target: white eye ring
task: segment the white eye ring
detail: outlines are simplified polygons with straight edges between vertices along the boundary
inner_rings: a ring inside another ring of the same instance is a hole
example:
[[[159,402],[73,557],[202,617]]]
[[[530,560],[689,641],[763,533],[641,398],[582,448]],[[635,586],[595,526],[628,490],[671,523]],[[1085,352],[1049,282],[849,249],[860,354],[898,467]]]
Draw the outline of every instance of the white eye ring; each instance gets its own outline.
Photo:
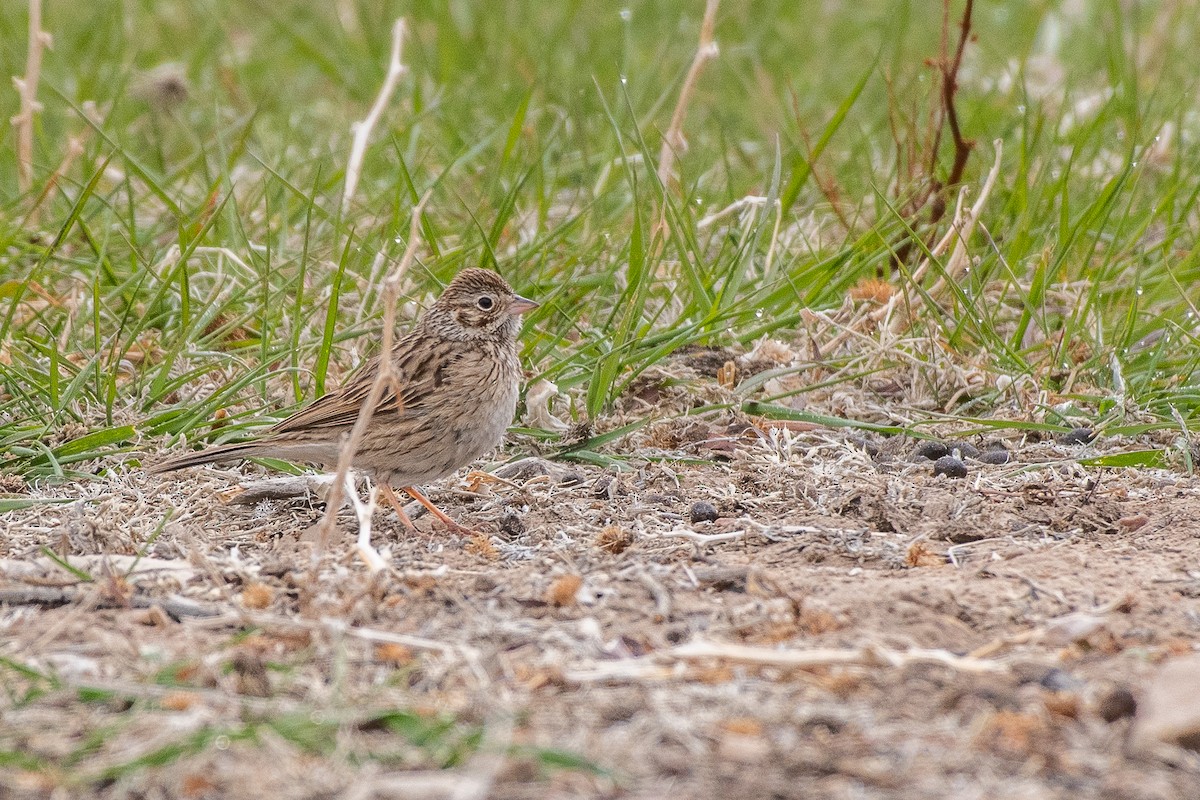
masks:
[[[490,296],[484,295],[479,298],[476,305],[482,310],[491,310],[494,306],[494,301]]]

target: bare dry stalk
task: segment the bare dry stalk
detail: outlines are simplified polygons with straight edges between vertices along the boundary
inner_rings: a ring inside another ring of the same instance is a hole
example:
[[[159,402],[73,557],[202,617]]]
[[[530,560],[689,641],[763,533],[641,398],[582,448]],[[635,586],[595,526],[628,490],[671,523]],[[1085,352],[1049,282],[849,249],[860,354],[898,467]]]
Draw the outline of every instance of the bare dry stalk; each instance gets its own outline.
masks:
[[[341,208],[344,215],[348,210],[349,204],[355,193],[361,172],[363,159],[369,138],[392,95],[399,80],[407,70],[401,59],[403,38],[406,30],[405,18],[398,18],[395,22],[392,31],[392,45],[387,73],[374,104],[365,118],[352,124],[353,141],[347,165]]]
[[[925,278],[935,259],[943,255],[953,243],[954,248],[945,265],[944,273],[927,293],[935,301],[946,293],[949,280],[958,280],[964,272],[968,261],[967,243],[977,224],[987,201],[997,181],[1002,161],[1002,142],[998,139],[993,142],[995,149],[994,162],[976,200],[969,209],[965,208],[965,186],[960,192],[952,224],[944,236],[930,248],[929,254],[913,272],[912,282],[917,285]],[[882,326],[893,335],[901,335],[910,328],[914,320],[912,314],[897,313],[898,307],[907,298],[899,291],[879,307],[857,321],[856,325],[843,327],[840,333],[824,346],[827,351],[832,352],[861,331]]]
[[[913,648],[905,651],[897,651],[868,643],[856,649],[822,649],[810,650],[788,649],[716,642],[694,641],[666,650],[668,656],[682,660],[719,659],[751,664],[806,668],[842,664],[855,664],[867,666],[884,666],[898,668],[914,664],[938,664],[968,673],[1004,673],[1010,669],[1004,663],[957,655],[946,650]]]
[[[664,538],[671,537],[684,539],[698,545],[704,545],[738,540],[745,538],[747,532],[743,530],[728,533],[714,534],[702,534],[689,530],[680,529],[666,532],[659,535]]]
[[[932,259],[941,255],[953,241],[954,247],[944,269],[944,273],[929,290],[929,296],[936,301],[947,292],[948,281],[956,281],[964,274],[968,261],[967,244],[998,178],[1002,162],[1002,140],[994,140],[995,155],[994,163],[973,205],[964,213],[962,209],[962,194],[955,212],[955,218],[950,230],[932,249],[931,253],[914,273],[914,281],[920,281],[929,269]],[[891,317],[889,327],[895,333],[900,333],[910,327],[913,320],[911,314],[897,314]],[[882,320],[902,295],[898,293],[877,313]]]
[[[360,410],[354,426],[341,448],[335,477],[329,488],[326,511],[318,526],[318,546],[315,559],[324,551],[336,524],[336,518],[343,499],[342,493],[355,455],[387,384],[397,381],[390,355],[393,346],[395,322],[401,281],[414,259],[420,239],[420,221],[428,195],[427,193],[412,211],[409,239],[400,262],[384,281],[383,292],[384,314],[379,369],[368,396]],[[397,386],[395,393],[398,403],[401,393]]]
[[[19,189],[24,194],[32,185],[33,151],[33,116],[43,108],[36,98],[44,48],[51,46],[51,35],[41,29],[42,16],[41,9],[41,0],[30,0],[29,39],[25,73],[23,77],[12,77],[20,99],[19,113],[10,120],[16,131],[16,139]]]
[[[914,648],[898,652],[872,643],[849,649],[787,649],[700,640],[680,645],[651,656],[627,659],[566,671],[564,676],[568,682],[579,684],[686,679],[688,674],[680,668],[688,662],[713,660],[785,668],[808,669],[840,665],[899,669],[915,664],[933,664],[972,674],[1001,674],[1010,671],[1004,662],[954,654],[946,650]]]
[[[715,20],[719,5],[719,0],[706,0],[706,6],[701,28],[698,48],[680,91],[677,103],[667,130],[664,135],[659,155],[657,172],[660,182],[665,186],[672,180],[674,160],[677,154],[686,151],[687,144],[683,134],[683,127],[690,102],[695,91],[699,76],[707,62],[719,56],[719,49],[713,38]]]

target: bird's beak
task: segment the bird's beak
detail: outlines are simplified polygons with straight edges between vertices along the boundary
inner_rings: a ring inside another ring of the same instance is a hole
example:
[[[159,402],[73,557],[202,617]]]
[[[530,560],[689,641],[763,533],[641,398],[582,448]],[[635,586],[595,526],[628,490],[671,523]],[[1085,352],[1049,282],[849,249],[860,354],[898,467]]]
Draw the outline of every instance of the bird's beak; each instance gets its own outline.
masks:
[[[510,307],[510,313],[514,315],[520,315],[539,308],[541,304],[525,298],[519,295],[515,295],[512,303]]]

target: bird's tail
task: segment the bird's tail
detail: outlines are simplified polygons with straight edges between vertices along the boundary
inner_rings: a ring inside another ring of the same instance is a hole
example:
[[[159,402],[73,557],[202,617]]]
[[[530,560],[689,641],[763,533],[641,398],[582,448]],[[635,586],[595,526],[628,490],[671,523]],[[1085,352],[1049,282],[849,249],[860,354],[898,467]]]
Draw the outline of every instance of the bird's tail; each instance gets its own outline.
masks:
[[[253,457],[261,454],[261,442],[247,442],[221,445],[170,458],[147,467],[147,473],[163,473],[210,463],[230,461]]]

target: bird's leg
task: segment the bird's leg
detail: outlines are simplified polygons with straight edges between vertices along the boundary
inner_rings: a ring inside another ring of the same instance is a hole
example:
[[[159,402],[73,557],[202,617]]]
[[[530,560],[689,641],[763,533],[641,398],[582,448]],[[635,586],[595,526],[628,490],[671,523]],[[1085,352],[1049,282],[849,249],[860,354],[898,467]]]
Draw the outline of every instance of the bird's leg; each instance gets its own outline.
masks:
[[[443,512],[422,493],[414,487],[409,486],[402,489],[422,505],[448,528],[453,532],[468,535],[474,537],[486,537],[480,532],[459,524]]]
[[[413,533],[418,532],[410,517],[408,516],[394,491],[388,483],[384,482],[380,482],[379,487],[380,493],[385,501],[393,508],[403,526],[409,531]]]
[[[374,548],[371,544],[372,517],[376,507],[376,499],[377,491],[376,487],[370,487],[368,491],[368,501],[364,504],[358,497],[353,477],[348,473],[346,477],[345,490],[346,496],[353,507],[359,524],[359,533],[357,541],[357,551],[372,572],[377,572],[387,566],[386,562]]]

